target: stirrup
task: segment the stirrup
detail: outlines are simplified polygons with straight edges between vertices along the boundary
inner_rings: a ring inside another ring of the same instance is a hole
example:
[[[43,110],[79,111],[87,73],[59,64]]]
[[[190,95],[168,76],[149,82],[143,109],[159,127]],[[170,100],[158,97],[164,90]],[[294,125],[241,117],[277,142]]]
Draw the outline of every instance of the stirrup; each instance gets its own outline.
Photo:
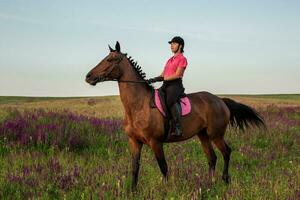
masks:
[[[180,124],[177,124],[173,121],[172,121],[170,129],[170,135],[175,136],[181,136],[182,134],[182,129]]]
[[[171,135],[174,136],[182,136],[182,131],[181,127],[176,127],[176,123],[175,126],[171,132]]]

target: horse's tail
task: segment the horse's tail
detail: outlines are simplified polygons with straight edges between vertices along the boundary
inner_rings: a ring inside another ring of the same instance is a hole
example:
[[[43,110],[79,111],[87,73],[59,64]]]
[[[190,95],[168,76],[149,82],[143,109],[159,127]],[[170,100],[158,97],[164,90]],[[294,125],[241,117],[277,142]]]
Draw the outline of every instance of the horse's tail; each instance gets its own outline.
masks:
[[[254,109],[249,106],[245,105],[246,104],[239,103],[229,98],[222,98],[222,99],[230,110],[230,122],[231,126],[241,128],[239,129],[244,130],[245,126],[247,128],[251,125],[259,127],[262,127],[266,129],[266,125],[265,124],[262,116]]]

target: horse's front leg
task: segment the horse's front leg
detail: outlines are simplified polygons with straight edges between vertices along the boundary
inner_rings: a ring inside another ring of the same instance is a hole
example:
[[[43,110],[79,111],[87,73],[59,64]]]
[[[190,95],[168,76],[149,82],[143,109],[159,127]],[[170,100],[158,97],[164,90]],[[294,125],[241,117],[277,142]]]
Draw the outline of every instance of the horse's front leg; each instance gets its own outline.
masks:
[[[168,168],[163,149],[163,143],[162,143],[158,141],[153,140],[150,142],[150,146],[154,153],[157,161],[159,165],[162,175],[163,173],[164,178],[164,182],[167,182],[168,178]]]
[[[132,191],[136,191],[136,188],[138,180],[138,176],[140,164],[140,155],[143,144],[135,139],[136,138],[129,137],[129,144],[132,156],[132,180],[131,189]]]

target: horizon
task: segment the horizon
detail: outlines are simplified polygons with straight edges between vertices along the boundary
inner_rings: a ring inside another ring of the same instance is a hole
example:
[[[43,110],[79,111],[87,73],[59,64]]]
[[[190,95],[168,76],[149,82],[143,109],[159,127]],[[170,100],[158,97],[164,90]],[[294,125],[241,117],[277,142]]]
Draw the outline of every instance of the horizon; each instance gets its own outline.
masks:
[[[57,0],[44,2],[15,0],[0,2],[0,27],[1,33],[0,44],[0,96],[57,97],[102,96],[120,95],[117,83],[109,82],[101,83],[95,87],[88,85],[85,81],[85,75],[109,53],[108,44],[114,47],[116,41],[120,42],[122,52],[132,56],[142,68],[149,79],[160,74],[166,61],[172,55],[168,42],[175,35],[181,36],[186,40],[185,53],[188,63],[183,80],[186,94],[201,91],[207,91],[214,94],[258,95],[295,94],[300,93],[300,29],[298,25],[300,17],[300,2],[294,0],[280,1],[249,1],[237,2],[232,0],[224,2],[194,1],[185,4],[177,0],[169,1],[143,1],[131,0],[124,2],[113,2],[106,0],[97,1],[93,0],[83,4],[68,1],[62,2]],[[156,88],[161,84],[155,83]]]
[[[2,97],[12,97],[29,98],[81,98],[98,97],[106,97],[121,96],[118,94],[114,95],[110,95],[96,96],[6,96],[0,95],[0,99]],[[222,96],[276,96],[293,95],[300,95],[300,93],[280,93],[276,94],[215,94],[213,95]]]

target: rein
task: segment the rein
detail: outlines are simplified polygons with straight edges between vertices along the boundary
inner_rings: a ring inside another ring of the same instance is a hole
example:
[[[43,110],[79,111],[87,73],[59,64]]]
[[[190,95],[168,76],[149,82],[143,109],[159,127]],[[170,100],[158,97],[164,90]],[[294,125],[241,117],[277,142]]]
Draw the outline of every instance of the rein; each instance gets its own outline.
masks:
[[[125,80],[121,80],[113,79],[112,81],[124,82],[135,83],[145,83],[147,82],[143,80],[139,81]]]

